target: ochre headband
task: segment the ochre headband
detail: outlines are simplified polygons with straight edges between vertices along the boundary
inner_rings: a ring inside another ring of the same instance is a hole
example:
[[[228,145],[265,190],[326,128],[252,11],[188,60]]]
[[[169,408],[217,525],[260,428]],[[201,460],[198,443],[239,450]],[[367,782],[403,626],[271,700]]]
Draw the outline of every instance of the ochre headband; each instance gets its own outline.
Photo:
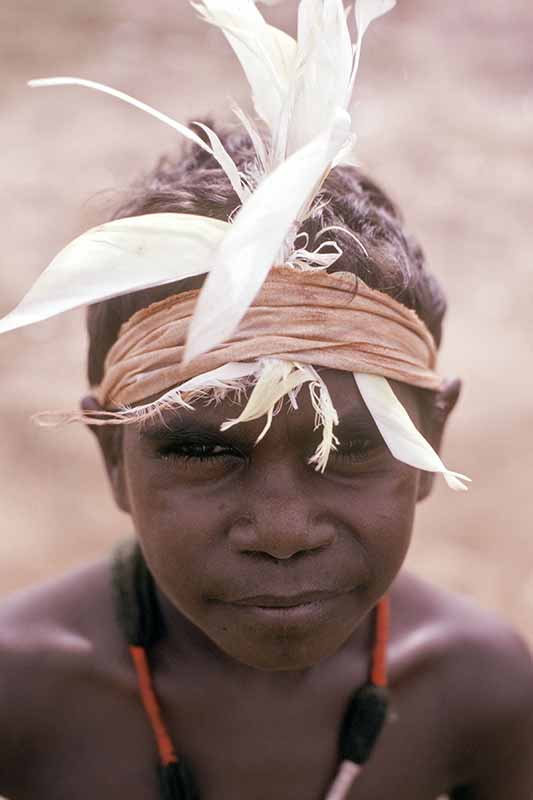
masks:
[[[352,372],[375,374],[427,389],[438,389],[443,382],[435,371],[436,349],[432,336],[416,314],[385,294],[372,289],[351,274],[344,272],[329,274],[319,270],[301,271],[286,267],[277,267],[272,270],[251,307],[230,340],[184,364],[183,355],[188,326],[194,311],[199,291],[191,291],[170,297],[136,313],[122,328],[118,339],[107,356],[104,377],[95,394],[103,408],[113,409],[138,403],[230,362],[247,362],[266,357]]]

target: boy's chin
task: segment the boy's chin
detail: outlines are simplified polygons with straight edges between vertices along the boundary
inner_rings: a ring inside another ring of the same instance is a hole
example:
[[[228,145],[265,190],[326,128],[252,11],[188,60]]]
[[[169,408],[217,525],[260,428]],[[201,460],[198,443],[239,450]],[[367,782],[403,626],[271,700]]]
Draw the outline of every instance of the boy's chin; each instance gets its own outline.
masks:
[[[329,614],[320,619],[313,619],[313,611],[304,607],[289,609],[251,609],[232,625],[208,633],[215,645],[232,659],[252,668],[269,671],[295,671],[308,669],[338,652],[351,636],[364,614],[354,613],[353,598],[349,604],[347,599],[338,603],[337,614],[332,618]],[[352,613],[348,614],[343,606],[351,606]]]

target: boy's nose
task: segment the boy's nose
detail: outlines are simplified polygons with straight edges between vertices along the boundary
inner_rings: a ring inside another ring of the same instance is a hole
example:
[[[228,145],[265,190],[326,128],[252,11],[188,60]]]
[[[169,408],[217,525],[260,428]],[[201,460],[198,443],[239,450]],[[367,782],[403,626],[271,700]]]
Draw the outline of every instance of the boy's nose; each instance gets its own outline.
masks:
[[[248,503],[248,510],[236,519],[232,525],[229,534],[231,547],[243,553],[263,554],[277,560],[285,560],[327,547],[332,544],[336,537],[334,522],[326,515],[318,512],[309,493],[303,493],[303,487],[296,488],[286,487],[285,491],[268,492],[262,491],[260,497],[253,503]]]

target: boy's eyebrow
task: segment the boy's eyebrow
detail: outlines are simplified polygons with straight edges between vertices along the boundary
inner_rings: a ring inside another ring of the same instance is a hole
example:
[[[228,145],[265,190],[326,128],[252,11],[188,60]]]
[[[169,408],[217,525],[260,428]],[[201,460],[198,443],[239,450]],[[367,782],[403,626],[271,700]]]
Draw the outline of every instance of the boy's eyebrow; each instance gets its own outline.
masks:
[[[200,419],[190,420],[184,420],[175,415],[166,419],[162,419],[152,420],[140,426],[139,434],[142,439],[149,440],[154,440],[164,438],[165,436],[188,435],[204,435],[221,438],[227,436],[220,429],[220,422],[211,422]]]
[[[338,426],[335,429],[337,436],[343,437],[351,435],[378,435],[378,430],[374,421],[369,414],[360,414],[350,414],[340,417]]]

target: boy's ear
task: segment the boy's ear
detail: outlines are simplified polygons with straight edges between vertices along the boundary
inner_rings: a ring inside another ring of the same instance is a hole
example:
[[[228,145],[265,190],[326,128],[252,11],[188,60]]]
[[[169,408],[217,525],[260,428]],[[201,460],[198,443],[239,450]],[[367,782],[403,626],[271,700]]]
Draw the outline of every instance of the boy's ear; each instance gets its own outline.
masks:
[[[122,445],[123,433],[121,425],[87,425],[95,436],[102,454],[114,498],[118,507],[126,513],[130,513],[129,498],[126,485],[123,458],[123,450]],[[85,396],[80,403],[83,411],[99,412],[103,410],[94,396]]]
[[[460,395],[462,385],[460,379],[453,379],[445,382],[441,390],[433,393],[424,410],[424,434],[436,452],[440,453],[441,446],[446,423],[450,414],[456,405]],[[421,470],[419,484],[418,501],[425,499],[431,492],[436,474]]]

